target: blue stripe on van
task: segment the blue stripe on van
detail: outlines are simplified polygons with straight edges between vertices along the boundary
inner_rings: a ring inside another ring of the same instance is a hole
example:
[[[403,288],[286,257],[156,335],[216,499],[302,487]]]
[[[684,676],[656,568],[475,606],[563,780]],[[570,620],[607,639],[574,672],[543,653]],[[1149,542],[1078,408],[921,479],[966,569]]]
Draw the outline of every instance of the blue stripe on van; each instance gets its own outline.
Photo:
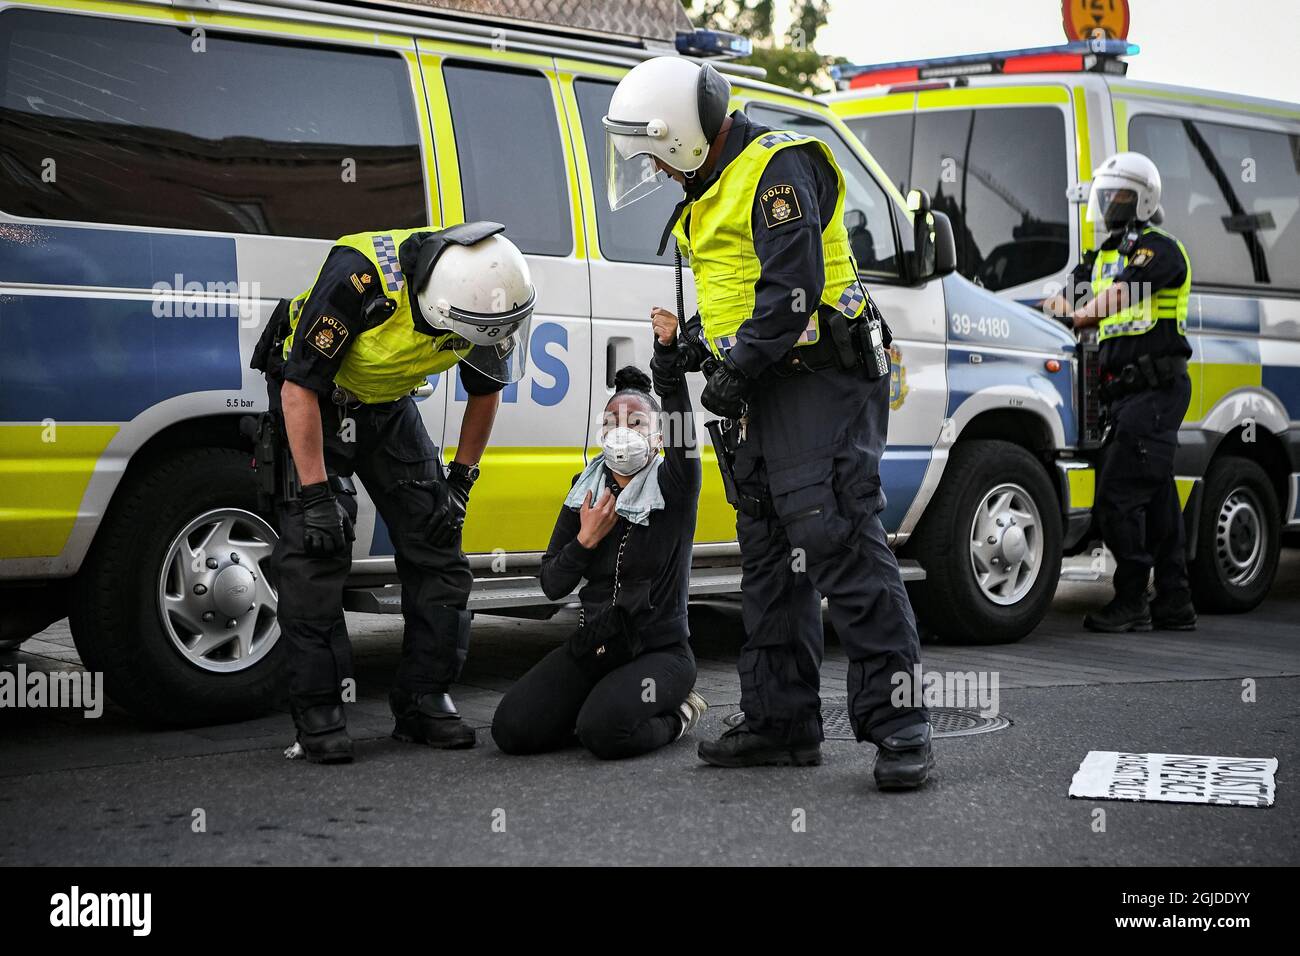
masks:
[[[924,446],[887,446],[880,465],[881,484],[886,500],[886,505],[880,517],[887,532],[896,532],[917,495],[933,454],[932,448]]]
[[[184,283],[233,283],[238,279],[235,238],[74,227],[41,226],[15,223],[0,223],[0,282],[68,286],[92,286],[151,289],[159,282],[173,289],[178,274]]]
[[[1292,421],[1300,421],[1300,366],[1263,365],[1262,370],[1262,386],[1276,395],[1286,409],[1288,418]]]
[[[78,296],[0,296],[0,421],[39,421],[49,418],[62,421],[125,422],[163,400],[193,392],[212,390],[238,390],[243,386],[238,317],[158,317],[153,314],[154,302]]]

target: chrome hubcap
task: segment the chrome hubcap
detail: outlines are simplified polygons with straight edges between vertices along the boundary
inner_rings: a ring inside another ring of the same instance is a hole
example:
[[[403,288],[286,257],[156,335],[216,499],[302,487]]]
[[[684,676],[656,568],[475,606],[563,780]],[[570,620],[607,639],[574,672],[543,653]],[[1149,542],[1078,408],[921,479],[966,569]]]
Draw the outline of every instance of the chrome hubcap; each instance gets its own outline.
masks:
[[[280,630],[276,617],[278,597],[265,575],[277,535],[267,522],[251,512],[230,508],[209,511],[192,519],[170,544],[159,574],[158,597],[161,620],[175,648],[188,662],[206,671],[229,673],[245,670],[263,658],[278,640]]]
[[[1240,587],[1250,584],[1260,573],[1266,548],[1264,524],[1261,519],[1262,507],[1253,493],[1244,487],[1237,487],[1227,495],[1217,517],[1215,533],[1216,556],[1220,570],[1230,585]]]
[[[1025,596],[1035,583],[1042,567],[1043,546],[1040,514],[1031,496],[1019,485],[1007,483],[996,487],[986,494],[977,508],[972,522],[969,546],[972,570],[983,594],[993,603],[1005,606],[1015,604]]]

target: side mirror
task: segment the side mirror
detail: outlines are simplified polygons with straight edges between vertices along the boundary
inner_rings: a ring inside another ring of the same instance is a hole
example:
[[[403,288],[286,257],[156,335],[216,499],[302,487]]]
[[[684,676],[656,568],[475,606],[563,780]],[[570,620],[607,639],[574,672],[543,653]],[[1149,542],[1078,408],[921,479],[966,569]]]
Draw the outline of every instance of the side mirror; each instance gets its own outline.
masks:
[[[924,189],[912,189],[907,196],[908,209],[913,213],[913,275],[917,283],[952,273],[956,267],[956,249],[954,235],[950,220],[944,213],[933,211],[930,197]]]
[[[957,264],[956,248],[954,232],[949,217],[941,212],[935,212],[931,214],[933,218],[933,238],[935,250],[935,275],[941,277],[950,274],[956,270]]]

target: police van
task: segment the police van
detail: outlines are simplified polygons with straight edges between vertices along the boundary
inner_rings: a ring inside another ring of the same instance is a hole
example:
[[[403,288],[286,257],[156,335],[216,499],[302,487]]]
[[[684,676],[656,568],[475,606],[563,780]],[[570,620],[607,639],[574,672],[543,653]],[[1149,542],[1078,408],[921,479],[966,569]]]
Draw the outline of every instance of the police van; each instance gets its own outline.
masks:
[[[640,60],[670,52],[699,57],[744,48],[737,39],[695,30],[675,0],[637,0],[611,9],[616,23],[596,24],[592,5],[577,5],[571,22],[546,21],[544,0],[516,3],[517,21],[458,12],[455,2],[260,0],[233,5],[157,0],[0,1],[0,582],[5,640],[19,641],[67,614],[79,653],[120,705],[154,720],[193,723],[255,714],[275,699],[284,657],[266,568],[276,530],[260,506],[240,420],[265,408],[265,383],[248,361],[275,303],[307,288],[335,237],[365,231],[496,219],[528,257],[538,295],[526,377],[506,390],[463,535],[477,577],[470,608],[528,616],[553,614],[534,577],[570,480],[599,445],[594,437],[618,367],[651,359],[650,306],[674,307],[674,267],[655,250],[674,201],[665,189],[617,213],[604,202],[604,115],[617,80]],[[956,641],[1015,641],[1038,624],[1055,590],[1062,553],[1083,539],[1092,500],[1092,469],[1075,454],[1081,426],[1073,338],[1052,321],[959,275],[951,225],[921,190],[906,197],[826,105],[761,81],[761,71],[718,61],[733,81],[734,105],[764,124],[823,138],[846,173],[846,217],[856,259],[894,334],[889,445],[882,466],[886,525],[929,628]],[[691,590],[694,596],[738,591],[741,576],[733,521],[707,441]],[[371,613],[400,610],[391,538],[363,489],[347,608]],[[451,457],[466,396],[454,372],[433,377],[416,394],[428,430]]]
[[[1202,611],[1245,611],[1262,601],[1274,580],[1283,532],[1300,527],[1300,105],[1129,80],[1124,58],[1139,53],[1136,45],[1118,39],[872,66],[836,67],[841,92],[826,97],[832,109],[870,149],[896,186],[927,188],[954,225],[958,272],[1001,298],[1034,303],[1064,286],[1073,267],[1100,242],[1078,206],[1092,171],[1113,152],[1131,150],[1150,156],[1162,174],[1163,225],[1188,248],[1194,275],[1186,330],[1193,349],[1191,403],[1181,431],[1175,470],[1188,533],[1193,594]]]

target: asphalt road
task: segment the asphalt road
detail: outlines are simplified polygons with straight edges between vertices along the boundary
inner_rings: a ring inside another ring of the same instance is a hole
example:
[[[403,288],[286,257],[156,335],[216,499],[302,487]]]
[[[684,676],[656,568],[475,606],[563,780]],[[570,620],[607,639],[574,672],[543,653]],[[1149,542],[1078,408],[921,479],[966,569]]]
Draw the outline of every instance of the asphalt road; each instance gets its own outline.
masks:
[[[828,740],[820,768],[721,770],[699,764],[695,742],[718,734],[740,698],[734,668],[740,628],[730,608],[701,607],[692,615],[701,691],[713,706],[695,736],[636,760],[604,764],[580,750],[515,759],[497,752],[485,728],[504,688],[562,638],[569,625],[479,617],[458,704],[479,731],[479,747],[463,752],[432,751],[391,741],[385,694],[398,658],[398,618],[349,615],[357,647],[359,700],[348,712],[360,759],[348,767],[317,767],[279,755],[293,734],[283,712],[242,724],[182,731],[144,727],[113,706],[95,721],[67,711],[0,710],[0,864],[545,864],[576,863],[771,864],[1300,864],[1300,813],[1295,796],[1300,739],[1300,552],[1290,550],[1268,602],[1248,616],[1209,618],[1194,634],[1090,635],[1077,627],[1082,613],[1108,596],[1104,584],[1063,583],[1044,625],[1019,644],[992,648],[925,647],[926,669],[996,672],[1002,713],[1013,723],[999,732],[937,741],[937,773],[924,791],[908,794],[879,794],[871,784],[872,746]],[[1066,796],[1071,776],[1089,749],[1279,758],[1276,803],[1269,809],[1075,800]],[[64,623],[0,659],[0,667],[57,670],[77,666]],[[824,667],[823,694],[828,699],[844,695],[845,658],[832,640]],[[1246,680],[1255,681],[1255,703],[1242,701]],[[1105,830],[1098,833],[1096,808],[1105,810]]]

